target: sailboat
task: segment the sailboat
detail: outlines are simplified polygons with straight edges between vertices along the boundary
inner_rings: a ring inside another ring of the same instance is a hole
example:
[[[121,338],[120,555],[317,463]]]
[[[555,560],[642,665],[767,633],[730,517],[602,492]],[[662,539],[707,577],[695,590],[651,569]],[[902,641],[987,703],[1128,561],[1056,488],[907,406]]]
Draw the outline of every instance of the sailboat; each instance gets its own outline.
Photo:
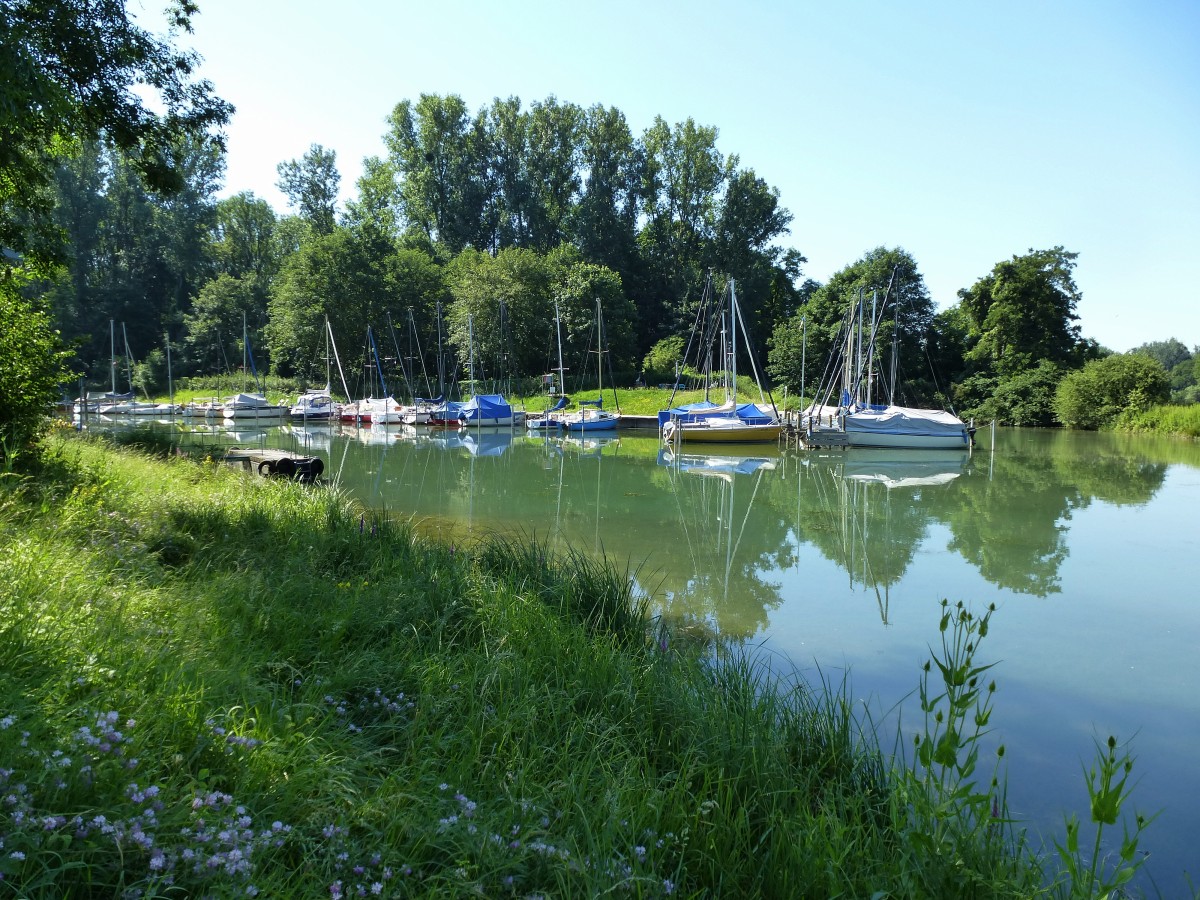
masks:
[[[568,432],[614,431],[620,419],[619,405],[615,412],[603,409],[603,373],[604,361],[608,351],[604,335],[602,314],[600,302],[597,298],[597,348],[598,397],[596,401],[579,401],[587,407],[577,412],[563,417],[563,424]],[[614,405],[617,405],[615,383],[613,389]]]
[[[115,341],[113,345],[113,390],[114,398],[99,402],[97,411],[102,415],[138,416],[159,414],[159,405],[149,401],[140,401],[134,398],[132,375],[132,361],[126,328],[123,322],[122,331],[125,351],[124,356],[130,391],[124,395],[116,395],[115,382],[116,359],[115,354]],[[110,341],[113,340],[111,319],[110,321]]]
[[[75,400],[73,410],[75,415],[80,416],[92,413],[98,413],[102,406],[109,406],[117,402],[130,401],[135,397],[132,390],[120,394],[116,388],[115,322],[110,318],[110,356],[111,390],[107,392],[85,392]]]
[[[501,394],[476,394],[458,407],[462,423],[468,427],[486,427],[513,426],[515,419],[515,412],[506,399]],[[468,316],[469,376],[472,388],[474,387],[474,337],[472,317]]]
[[[843,330],[844,338],[835,349],[835,364],[829,367],[836,377],[825,386],[823,404],[810,406],[802,416],[807,444],[833,443],[832,438],[849,447],[932,450],[970,449],[975,431],[950,410],[905,407],[894,404],[897,329],[893,331],[893,373],[887,385],[887,403],[876,403],[874,395],[876,384],[875,360],[877,356],[876,339],[891,290],[890,283],[881,303],[876,304],[873,297],[869,331],[864,322],[866,316],[864,299],[861,294],[850,310]],[[834,390],[839,392],[837,404],[830,403]]]
[[[260,389],[256,394],[243,391],[229,398],[224,402],[222,410],[225,419],[239,420],[270,421],[284,418],[288,413],[288,406],[270,403]],[[243,315],[243,380],[248,366],[257,381],[258,377],[251,349],[245,317]]]
[[[373,425],[390,425],[403,423],[403,410],[401,406],[388,391],[372,329],[369,325],[367,335],[370,349],[373,356],[375,370],[378,375],[383,398],[370,398],[359,403],[360,416]]]
[[[783,425],[772,400],[768,409],[756,367],[751,356],[752,369],[759,391],[759,403],[738,404],[736,398],[737,372],[738,324],[742,324],[742,333],[747,332],[737,303],[735,283],[731,278],[728,285],[729,304],[728,312],[722,315],[720,329],[724,361],[722,374],[726,400],[720,406],[709,401],[661,411],[658,417],[663,441],[672,444],[679,442],[734,443],[765,443],[779,440]]]
[[[557,299],[555,305],[555,323],[558,360],[557,374],[558,398],[543,414],[527,416],[526,425],[529,430],[537,432],[556,431],[561,429],[564,417],[559,413],[567,407],[567,398],[563,392],[565,385],[565,370],[562,357],[561,320]],[[549,383],[551,396],[553,396],[556,382],[554,373],[543,377]]]
[[[333,400],[330,383],[332,356],[330,352],[332,339],[331,327],[327,316],[325,322],[325,357],[327,365],[327,375],[325,388],[307,390],[298,396],[295,404],[291,406],[289,413],[292,419],[298,419],[302,421],[323,421],[340,418],[341,406]]]

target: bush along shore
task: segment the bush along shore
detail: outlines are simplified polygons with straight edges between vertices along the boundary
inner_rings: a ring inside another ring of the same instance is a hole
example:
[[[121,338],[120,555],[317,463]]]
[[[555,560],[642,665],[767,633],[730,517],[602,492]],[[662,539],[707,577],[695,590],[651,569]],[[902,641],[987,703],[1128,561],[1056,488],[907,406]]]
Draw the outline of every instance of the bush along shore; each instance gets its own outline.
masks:
[[[1139,819],[1115,849],[1105,837],[1122,817],[1132,762],[1115,740],[1100,747],[1092,772],[1090,813],[1070,821],[1058,853],[1036,854],[1007,814],[1000,758],[979,759],[996,683],[979,655],[992,615],[945,603],[929,666],[913,676],[925,720],[922,734],[895,742],[862,726],[845,685],[783,681],[742,655],[654,621],[627,572],[577,554],[551,559],[542,543],[495,538],[464,547],[438,543],[350,503],[333,489],[249,478],[212,460],[162,458],[69,436],[47,440],[33,473],[3,472],[0,491],[0,897],[583,897],[956,897],[1103,896],[1128,881],[1138,866]]]

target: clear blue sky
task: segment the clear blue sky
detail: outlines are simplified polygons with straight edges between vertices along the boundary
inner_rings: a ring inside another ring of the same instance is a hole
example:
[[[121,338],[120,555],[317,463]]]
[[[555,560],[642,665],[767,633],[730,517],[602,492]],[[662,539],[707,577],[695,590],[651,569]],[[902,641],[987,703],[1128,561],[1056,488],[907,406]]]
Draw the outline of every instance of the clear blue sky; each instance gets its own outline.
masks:
[[[301,157],[314,142],[336,151],[344,195],[353,195],[364,157],[383,154],[385,119],[397,102],[424,94],[459,94],[474,113],[497,96],[615,106],[639,135],[659,115],[672,125],[688,118],[719,129],[718,147],[776,187],[793,218],[788,244],[808,257],[805,275],[821,281],[878,245],[903,247],[914,256],[940,309],[1004,258],[1060,244],[1079,255],[1076,280],[1084,296],[1078,308],[1083,334],[1117,351],[1174,336],[1190,347],[1200,344],[1200,298],[1196,289],[1200,248],[1200,3],[1147,0],[1010,0],[1004,3],[611,0],[587,4],[558,0],[440,0],[424,3],[293,0],[201,0],[195,35],[184,40],[204,56],[201,72],[238,109],[229,130],[226,195],[249,189],[284,212],[285,201],[275,188],[277,163]]]

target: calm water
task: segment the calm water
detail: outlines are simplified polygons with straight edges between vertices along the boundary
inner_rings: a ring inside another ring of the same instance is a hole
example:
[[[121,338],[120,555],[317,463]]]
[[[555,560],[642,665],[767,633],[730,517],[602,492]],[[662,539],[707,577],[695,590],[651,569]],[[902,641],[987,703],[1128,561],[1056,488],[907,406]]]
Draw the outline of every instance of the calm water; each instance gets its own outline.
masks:
[[[883,451],[781,452],[772,447],[669,457],[650,436],[626,435],[606,441],[545,440],[507,431],[463,436],[422,430],[287,426],[223,438],[320,454],[329,477],[368,505],[417,521],[424,529],[454,541],[498,531],[537,535],[553,547],[602,552],[633,571],[659,614],[745,642],[779,671],[838,677],[849,669],[853,691],[879,720],[918,721],[908,703],[937,632],[940,599],[963,600],[976,610],[998,605],[982,656],[998,662],[994,737],[1007,746],[1010,804],[1045,839],[1061,835],[1063,811],[1088,812],[1080,762],[1091,763],[1093,738],[1135,738],[1138,812],[1163,812],[1148,833],[1149,871],[1166,897],[1185,893],[1184,869],[1200,878],[1200,765],[1200,657],[1195,648],[1200,629],[1200,445],[1163,440],[1010,428],[983,435],[975,454]]]

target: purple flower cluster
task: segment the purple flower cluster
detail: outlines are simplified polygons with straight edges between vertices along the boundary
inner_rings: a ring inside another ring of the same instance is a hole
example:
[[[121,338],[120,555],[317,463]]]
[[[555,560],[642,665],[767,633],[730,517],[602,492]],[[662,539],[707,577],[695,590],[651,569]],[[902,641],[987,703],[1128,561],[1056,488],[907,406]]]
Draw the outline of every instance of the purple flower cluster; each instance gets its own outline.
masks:
[[[250,881],[255,853],[282,847],[293,829],[279,821],[264,829],[255,829],[250,814],[229,795],[218,791],[173,797],[166,785],[126,782],[118,789],[123,773],[139,765],[133,753],[135,720],[124,720],[115,711],[87,715],[88,723],[70,732],[68,750],[57,748],[47,753],[29,747],[12,768],[0,769],[0,847],[15,847],[0,864],[0,876],[19,890],[26,860],[34,873],[75,856],[88,858],[93,880],[103,884],[104,871],[125,884],[128,897],[155,893],[164,888],[201,885],[253,896],[259,892]],[[67,815],[57,812],[67,804],[105,811]],[[13,726],[16,719],[10,715],[0,719],[0,730]]]
[[[219,739],[224,745],[224,751],[227,755],[232,754],[237,750],[252,750],[262,745],[263,742],[259,739],[235,733],[224,726],[218,724],[215,719],[209,718],[205,723],[213,735]]]
[[[478,860],[481,868],[492,872],[495,884],[478,884],[472,888],[485,894],[519,892],[523,871],[541,868],[549,860],[573,872],[586,872],[611,882],[612,890],[647,896],[674,894],[676,882],[655,873],[656,866],[672,866],[672,860],[678,857],[679,841],[674,833],[659,834],[651,829],[643,831],[628,853],[613,859],[579,858],[559,842],[552,840],[551,826],[562,819],[561,813],[550,816],[525,800],[517,804],[520,820],[509,824],[504,834],[493,831],[484,824],[478,804],[461,792],[452,792],[448,784],[440,784],[439,791],[448,794],[453,806],[437,823],[440,835],[455,840],[455,855],[459,860]],[[459,866],[461,877],[467,879],[467,868]],[[532,858],[540,860],[542,865],[528,866]]]
[[[323,698],[324,703],[331,708],[335,716],[346,721],[346,728],[352,733],[361,733],[365,727],[403,724],[408,720],[404,717],[415,708],[416,704],[402,692],[390,695],[378,687],[369,692],[355,703],[351,700],[339,699],[327,693]]]

